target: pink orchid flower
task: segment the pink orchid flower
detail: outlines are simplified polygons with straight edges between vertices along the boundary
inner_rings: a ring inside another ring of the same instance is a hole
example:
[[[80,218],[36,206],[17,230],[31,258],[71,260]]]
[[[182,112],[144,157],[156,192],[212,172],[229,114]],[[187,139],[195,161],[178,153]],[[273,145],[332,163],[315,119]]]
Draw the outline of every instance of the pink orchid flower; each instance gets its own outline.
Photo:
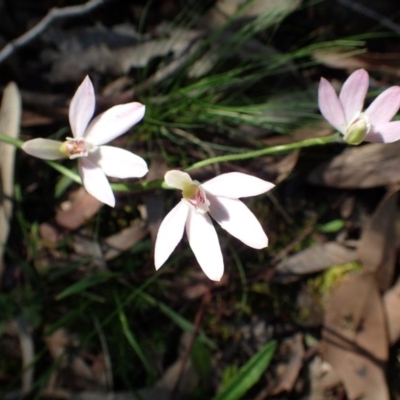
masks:
[[[192,180],[189,174],[175,170],[166,173],[165,178],[167,185],[182,190],[182,200],[169,212],[160,225],[155,246],[155,265],[157,270],[163,265],[182,238],[185,226],[189,242],[197,260],[206,275],[212,280],[218,281],[222,278],[224,267],[222,253],[216,231],[211,221],[209,214],[226,230],[232,235],[250,247],[260,249],[268,246],[268,239],[260,224],[252,212],[237,198],[263,194],[275,186],[271,183],[246,174],[235,172],[223,174],[202,184]]]
[[[100,201],[113,207],[115,206],[115,198],[106,176],[118,178],[143,177],[148,171],[147,164],[142,158],[126,150],[110,146],[103,145],[120,136],[144,117],[145,106],[137,102],[114,106],[92,120],[95,108],[95,98],[94,89],[90,79],[87,75],[73,96],[69,109],[69,120],[73,138],[67,137],[64,142],[40,138],[29,140],[23,144],[22,149],[30,155],[47,160],[54,160],[63,158],[78,159],[79,172],[85,188],[89,193]]]
[[[394,86],[387,89],[378,96],[363,113],[362,109],[369,85],[369,77],[367,71],[360,69],[352,73],[344,83],[338,97],[332,85],[326,79],[321,78],[318,94],[318,102],[320,110],[325,119],[344,136],[344,140],[348,143],[354,145],[360,144],[363,141],[388,143],[396,141],[400,139],[400,121],[390,121],[396,114],[400,106],[400,86]]]

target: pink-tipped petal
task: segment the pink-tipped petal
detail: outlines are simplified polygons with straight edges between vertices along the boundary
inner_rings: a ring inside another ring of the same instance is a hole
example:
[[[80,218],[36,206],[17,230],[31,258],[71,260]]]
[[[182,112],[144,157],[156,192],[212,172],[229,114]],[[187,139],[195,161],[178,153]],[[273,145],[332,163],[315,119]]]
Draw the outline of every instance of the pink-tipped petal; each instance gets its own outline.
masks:
[[[110,185],[103,171],[94,163],[88,158],[78,158],[78,164],[79,172],[83,182],[83,184],[88,193],[102,202],[112,207],[116,206],[115,205],[115,198]]]
[[[96,151],[90,154],[90,158],[95,161],[107,176],[123,179],[133,177],[142,177],[149,171],[146,162],[140,157],[126,150],[120,148],[109,146],[100,146]]]
[[[344,83],[341,90],[339,97],[345,114],[346,125],[349,125],[355,118],[359,116],[363,108],[364,101],[368,90],[369,84],[369,76],[367,72],[363,69],[359,69],[352,73]]]
[[[388,122],[380,124],[376,126],[374,125],[371,130],[366,136],[365,141],[379,143],[391,143],[396,141],[400,139],[400,121],[394,121],[392,122]]]
[[[346,126],[346,122],[344,113],[343,108],[339,99],[332,85],[325,78],[321,78],[319,86],[318,95],[318,102],[319,108],[321,113],[328,122],[336,129],[343,134],[345,134]]]
[[[275,185],[256,177],[238,172],[233,172],[220,175],[200,185],[208,192],[216,196],[221,196],[235,199],[243,197],[255,196],[266,192],[273,188]]]
[[[190,210],[186,224],[186,230],[190,246],[191,247],[200,266],[209,279],[216,281],[220,280],[223,274],[224,269],[223,258],[217,234],[208,214],[203,215],[192,210]]]
[[[72,133],[75,138],[79,138],[83,136],[88,125],[93,115],[95,108],[95,98],[94,89],[90,79],[87,75],[75,93],[70,103],[69,112],[69,120],[71,128]]]
[[[400,107],[400,86],[394,86],[387,89],[378,96],[371,104],[365,112],[365,114],[369,116],[372,125],[376,126],[390,121],[394,117],[398,111]]]
[[[268,239],[259,222],[252,212],[248,208],[246,205],[239,200],[220,197],[215,197],[211,195],[208,198],[210,202],[209,211],[212,217],[227,231],[233,236],[252,248],[259,249],[264,248],[268,246]]]
[[[126,132],[143,118],[145,111],[145,106],[140,103],[134,102],[121,105],[118,105],[111,108],[98,116],[91,122],[86,131],[85,138],[94,144],[98,146],[109,142]]]
[[[49,139],[38,138],[27,141],[23,144],[21,148],[28,154],[42,159],[49,160],[55,160],[65,158],[67,157],[62,153],[60,151],[61,142]]]
[[[154,256],[155,258],[155,266],[157,270],[165,263],[182,238],[186,221],[189,213],[189,207],[185,202],[181,201],[168,213],[160,225],[156,240]]]
[[[166,173],[164,177],[165,181],[167,185],[174,188],[179,189],[183,191],[188,185],[192,185],[193,181],[188,173],[182,171],[176,170],[171,170]]]

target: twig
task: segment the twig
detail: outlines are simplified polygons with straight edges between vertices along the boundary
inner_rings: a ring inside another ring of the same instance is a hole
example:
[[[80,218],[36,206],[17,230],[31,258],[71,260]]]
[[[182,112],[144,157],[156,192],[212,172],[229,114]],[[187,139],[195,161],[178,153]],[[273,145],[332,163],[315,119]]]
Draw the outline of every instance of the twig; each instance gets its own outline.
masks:
[[[178,394],[179,386],[185,371],[186,365],[188,361],[190,353],[197,335],[200,325],[205,309],[206,305],[210,302],[211,298],[211,287],[208,287],[208,290],[204,294],[201,304],[195,318],[193,331],[191,335],[190,341],[186,351],[183,357],[181,367],[176,381],[170,397],[171,400],[175,400]]]
[[[350,9],[369,18],[377,21],[383,26],[394,32],[400,34],[400,26],[381,14],[363,5],[352,0],[337,0],[337,2]]]
[[[16,39],[9,42],[0,52],[0,64],[4,62],[11,54],[33,40],[47,28],[51,24],[55,21],[75,16],[79,16],[89,12],[109,0],[91,0],[84,4],[60,8],[52,8],[43,19],[28,31]]]

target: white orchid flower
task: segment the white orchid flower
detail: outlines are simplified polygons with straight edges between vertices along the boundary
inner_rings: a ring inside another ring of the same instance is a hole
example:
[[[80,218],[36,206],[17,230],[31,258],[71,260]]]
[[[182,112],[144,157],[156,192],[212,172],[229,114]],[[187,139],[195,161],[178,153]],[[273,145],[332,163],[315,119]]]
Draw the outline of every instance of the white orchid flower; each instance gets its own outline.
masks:
[[[142,158],[126,150],[110,146],[103,145],[118,137],[142,119],[145,111],[145,106],[137,102],[114,106],[92,120],[95,108],[95,98],[94,89],[90,79],[87,75],[73,96],[69,109],[69,120],[73,138],[67,137],[64,142],[40,138],[27,141],[22,145],[22,149],[30,155],[47,160],[54,160],[63,158],[78,159],[79,172],[85,188],[90,194],[102,202],[110,206],[115,207],[115,198],[106,176],[118,178],[143,177],[148,171],[147,164]]]
[[[322,114],[329,123],[343,135],[343,139],[349,144],[353,145],[357,145],[364,141],[371,142],[391,143],[400,139],[400,121],[391,121],[398,111],[400,107],[400,86],[392,86],[381,93],[370,105],[364,112],[363,106],[369,85],[369,74],[363,69],[358,69],[350,75],[344,83],[338,96],[334,88],[326,79],[322,78],[319,85],[318,96],[319,107]]]
[[[160,225],[155,246],[155,265],[157,270],[163,265],[182,238],[185,225],[189,243],[197,260],[205,273],[211,280],[217,281],[221,279],[224,269],[223,258],[217,234],[208,213],[229,233],[249,246],[258,249],[268,247],[268,239],[259,222],[251,211],[238,198],[258,195],[264,193],[273,188],[273,184],[253,176],[237,172],[223,174],[202,184],[192,180],[189,174],[175,170],[166,173],[165,180],[167,185],[182,190],[182,200],[169,212]]]

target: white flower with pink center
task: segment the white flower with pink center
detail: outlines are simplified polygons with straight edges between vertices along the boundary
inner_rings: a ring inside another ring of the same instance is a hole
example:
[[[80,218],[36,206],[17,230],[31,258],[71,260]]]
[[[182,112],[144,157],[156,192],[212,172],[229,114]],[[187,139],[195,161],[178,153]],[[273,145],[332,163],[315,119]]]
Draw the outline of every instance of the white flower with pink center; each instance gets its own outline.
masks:
[[[359,144],[363,141],[390,143],[400,139],[400,121],[391,121],[398,111],[400,107],[400,86],[394,86],[387,89],[378,96],[364,112],[362,111],[364,102],[369,86],[369,77],[367,71],[360,69],[352,73],[345,82],[338,97],[334,88],[326,79],[321,78],[318,93],[318,102],[321,113],[330,124],[342,134],[345,141],[350,144],[355,145]]]
[[[155,246],[155,265],[158,270],[166,261],[182,238],[185,227],[189,243],[202,269],[209,278],[216,281],[220,280],[223,274],[224,266],[222,254],[217,234],[209,215],[209,214],[229,233],[249,246],[258,249],[268,247],[268,239],[259,222],[255,216],[239,198],[253,196],[264,193],[273,188],[273,184],[253,176],[237,172],[223,174],[202,184],[191,179],[190,175],[184,172],[174,170],[166,173],[165,180],[168,186],[173,187],[182,191],[182,200],[169,212],[160,225]]]
[[[95,93],[90,79],[87,75],[73,96],[69,109],[69,120],[73,137],[67,137],[64,142],[40,138],[29,140],[23,144],[22,149],[30,155],[47,160],[55,160],[63,158],[78,159],[79,172],[86,190],[93,196],[102,202],[111,206],[115,206],[115,198],[106,176],[118,178],[143,177],[148,171],[147,164],[142,158],[126,150],[110,146],[103,145],[120,136],[144,117],[145,106],[137,102],[114,106],[98,116],[91,121],[95,110]]]

